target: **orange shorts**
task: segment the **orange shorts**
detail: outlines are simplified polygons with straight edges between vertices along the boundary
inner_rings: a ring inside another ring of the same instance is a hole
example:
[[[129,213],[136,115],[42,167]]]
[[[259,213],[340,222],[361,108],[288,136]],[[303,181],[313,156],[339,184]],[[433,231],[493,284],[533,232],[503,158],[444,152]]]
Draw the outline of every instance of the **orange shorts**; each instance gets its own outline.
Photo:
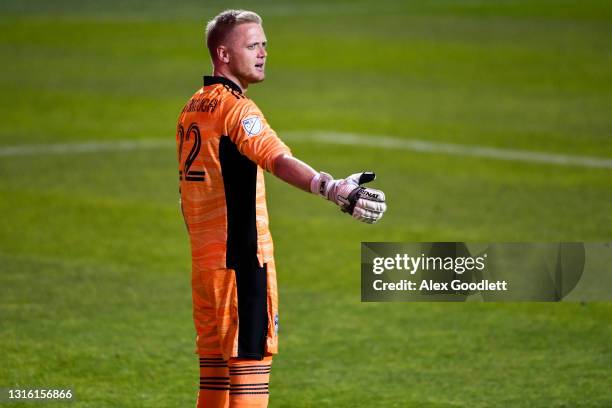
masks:
[[[264,356],[276,354],[278,349],[277,335],[278,331],[278,308],[276,275],[274,262],[269,262],[262,267],[258,265],[241,267],[235,269],[201,270],[193,268],[192,275],[193,315],[197,335],[196,344],[196,354],[222,354],[225,360],[233,357],[262,360]]]

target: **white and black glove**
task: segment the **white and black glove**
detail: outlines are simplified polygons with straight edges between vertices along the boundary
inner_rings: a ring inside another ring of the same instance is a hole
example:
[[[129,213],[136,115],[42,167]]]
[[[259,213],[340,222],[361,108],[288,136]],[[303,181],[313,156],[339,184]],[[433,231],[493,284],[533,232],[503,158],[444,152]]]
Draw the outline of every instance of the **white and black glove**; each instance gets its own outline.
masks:
[[[339,179],[335,180],[332,176],[321,171],[319,174],[315,175],[311,181],[310,188],[311,192],[335,203],[339,206],[343,212],[347,212],[354,218],[360,221],[368,223],[375,223],[382,217],[387,207],[385,201],[385,194],[380,190],[362,187],[361,185],[372,181],[376,178],[374,172],[368,172],[356,173],[344,179]]]

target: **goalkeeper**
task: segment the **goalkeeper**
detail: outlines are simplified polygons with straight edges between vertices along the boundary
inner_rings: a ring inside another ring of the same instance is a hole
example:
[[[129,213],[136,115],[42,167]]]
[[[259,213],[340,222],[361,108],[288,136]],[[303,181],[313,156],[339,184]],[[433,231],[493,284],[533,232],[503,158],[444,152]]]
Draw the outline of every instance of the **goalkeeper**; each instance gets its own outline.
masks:
[[[266,42],[261,19],[256,13],[239,10],[226,10],[207,23],[206,39],[213,66],[213,76],[204,76],[204,84],[185,105],[178,120],[176,141],[177,147],[181,208],[190,238],[192,265],[193,318],[197,334],[196,349],[200,359],[200,388],[197,407],[266,407],[268,402],[268,388],[272,357],[277,352],[278,316],[277,290],[272,241],[268,225],[263,170],[268,171],[290,184],[334,203],[343,211],[362,222],[373,223],[379,220],[386,209],[384,192],[361,186],[376,177],[370,172],[357,173],[343,179],[335,179],[325,172],[317,172],[308,165],[292,156],[290,150],[278,137],[254,102],[245,96],[248,86],[265,80]]]

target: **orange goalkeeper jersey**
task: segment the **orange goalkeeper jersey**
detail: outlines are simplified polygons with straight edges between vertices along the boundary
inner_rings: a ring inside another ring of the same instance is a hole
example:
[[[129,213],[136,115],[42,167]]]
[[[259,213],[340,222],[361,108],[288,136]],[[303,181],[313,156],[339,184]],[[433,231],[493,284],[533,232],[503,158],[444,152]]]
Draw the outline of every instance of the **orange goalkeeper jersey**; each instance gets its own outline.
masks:
[[[201,270],[236,269],[240,266],[258,264],[262,266],[273,259],[273,245],[268,225],[263,169],[273,171],[274,159],[281,154],[290,154],[290,150],[278,137],[254,102],[245,96],[237,85],[225,78],[205,76],[203,87],[197,91],[185,105],[179,117],[176,136],[182,212],[190,235],[193,268]]]

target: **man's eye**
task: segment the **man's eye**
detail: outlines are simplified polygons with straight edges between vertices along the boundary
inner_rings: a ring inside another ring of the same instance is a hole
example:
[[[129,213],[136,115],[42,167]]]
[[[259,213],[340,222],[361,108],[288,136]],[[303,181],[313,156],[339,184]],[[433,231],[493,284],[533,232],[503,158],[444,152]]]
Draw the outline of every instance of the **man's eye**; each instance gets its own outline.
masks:
[[[255,49],[255,45],[248,45],[247,48],[251,50]]]

